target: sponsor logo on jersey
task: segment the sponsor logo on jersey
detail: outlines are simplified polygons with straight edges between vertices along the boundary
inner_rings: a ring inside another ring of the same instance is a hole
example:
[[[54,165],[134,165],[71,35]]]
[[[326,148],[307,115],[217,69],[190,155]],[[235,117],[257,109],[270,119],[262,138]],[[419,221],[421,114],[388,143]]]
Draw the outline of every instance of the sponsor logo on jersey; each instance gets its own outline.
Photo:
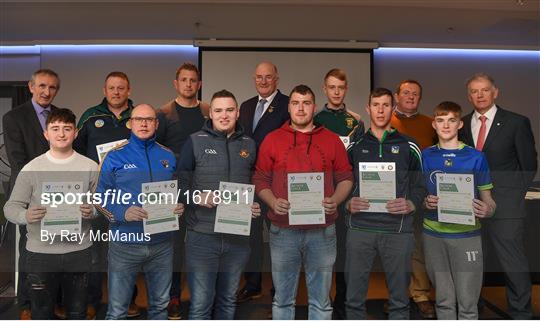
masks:
[[[346,123],[346,126],[349,128],[353,128],[354,120],[354,118],[347,118],[345,119]]]

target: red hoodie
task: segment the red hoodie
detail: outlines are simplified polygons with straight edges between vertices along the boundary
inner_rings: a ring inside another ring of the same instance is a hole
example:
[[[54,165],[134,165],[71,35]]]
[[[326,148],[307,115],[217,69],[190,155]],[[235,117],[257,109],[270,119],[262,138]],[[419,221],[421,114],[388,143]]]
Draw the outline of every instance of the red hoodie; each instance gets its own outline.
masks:
[[[324,172],[324,197],[333,196],[335,184],[345,180],[353,181],[351,168],[346,151],[343,144],[337,135],[323,127],[316,127],[312,132],[304,133],[294,130],[287,121],[279,128],[271,132],[263,141],[259,149],[255,172],[253,179],[257,193],[265,189],[271,189],[276,198],[288,199],[287,190],[287,173]],[[276,225],[280,227],[291,227],[288,222],[288,215],[277,215],[269,208],[268,213],[269,219]],[[294,228],[307,229],[326,227],[333,224],[338,214],[333,215],[326,215],[326,225],[294,225]]]

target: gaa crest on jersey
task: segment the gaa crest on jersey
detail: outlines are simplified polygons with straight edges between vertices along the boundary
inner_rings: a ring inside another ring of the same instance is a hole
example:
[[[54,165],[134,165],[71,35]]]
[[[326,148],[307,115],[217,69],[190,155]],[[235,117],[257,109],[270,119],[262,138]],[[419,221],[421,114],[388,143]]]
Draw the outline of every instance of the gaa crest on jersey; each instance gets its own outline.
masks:
[[[160,160],[160,162],[164,168],[168,168],[169,167],[169,163],[168,160]]]
[[[241,158],[246,158],[250,155],[248,151],[246,149],[242,149],[239,153],[239,156],[243,157]]]
[[[130,121],[127,121],[126,124],[126,128],[131,129],[131,125]]]
[[[103,121],[105,120],[99,119],[97,120],[96,120],[94,124],[96,128],[100,128],[104,126],[105,122]]]
[[[444,166],[447,167],[452,167],[453,164],[452,159],[445,159],[444,162]]]
[[[347,128],[351,128],[352,130],[354,122],[354,118],[346,118],[345,120]]]
[[[391,153],[396,154],[398,154],[400,149],[399,146],[394,145],[394,146],[391,147]]]

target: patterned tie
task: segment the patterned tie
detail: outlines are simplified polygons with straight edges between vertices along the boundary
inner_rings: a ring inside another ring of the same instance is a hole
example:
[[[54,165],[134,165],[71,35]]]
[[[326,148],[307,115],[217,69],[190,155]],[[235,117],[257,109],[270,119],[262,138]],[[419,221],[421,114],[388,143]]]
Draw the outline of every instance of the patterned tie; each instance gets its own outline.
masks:
[[[263,98],[264,99],[259,100],[259,101],[256,108],[253,120],[253,129],[252,127],[253,132],[254,132],[257,126],[257,125],[263,114],[264,108],[265,103],[266,105],[267,100]]]
[[[50,110],[48,107],[47,109],[43,109],[41,113],[44,118],[44,120],[42,126],[44,130],[46,129],[44,125],[44,123],[45,125],[47,120],[49,113],[50,115]]]
[[[486,132],[487,128],[486,127],[486,123],[487,117],[483,115],[479,117],[479,118],[481,122],[481,126],[479,132],[477,140],[476,149],[480,151],[483,149],[486,137]]]

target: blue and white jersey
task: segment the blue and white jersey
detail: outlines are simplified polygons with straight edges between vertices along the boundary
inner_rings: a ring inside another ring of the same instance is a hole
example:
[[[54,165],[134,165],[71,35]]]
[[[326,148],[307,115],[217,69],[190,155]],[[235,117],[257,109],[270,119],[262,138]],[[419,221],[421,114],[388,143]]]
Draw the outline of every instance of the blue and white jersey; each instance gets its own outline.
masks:
[[[436,173],[472,174],[474,178],[475,194],[475,198],[478,198],[478,192],[482,190],[488,190],[493,188],[491,181],[490,173],[487,161],[483,153],[471,147],[460,142],[458,149],[443,149],[438,144],[425,149],[422,153],[423,172],[426,185],[429,195],[437,195]],[[438,222],[437,210],[426,210],[424,214],[424,231],[431,235],[441,237],[468,237],[474,235],[479,235],[481,226],[477,218],[475,226]]]

